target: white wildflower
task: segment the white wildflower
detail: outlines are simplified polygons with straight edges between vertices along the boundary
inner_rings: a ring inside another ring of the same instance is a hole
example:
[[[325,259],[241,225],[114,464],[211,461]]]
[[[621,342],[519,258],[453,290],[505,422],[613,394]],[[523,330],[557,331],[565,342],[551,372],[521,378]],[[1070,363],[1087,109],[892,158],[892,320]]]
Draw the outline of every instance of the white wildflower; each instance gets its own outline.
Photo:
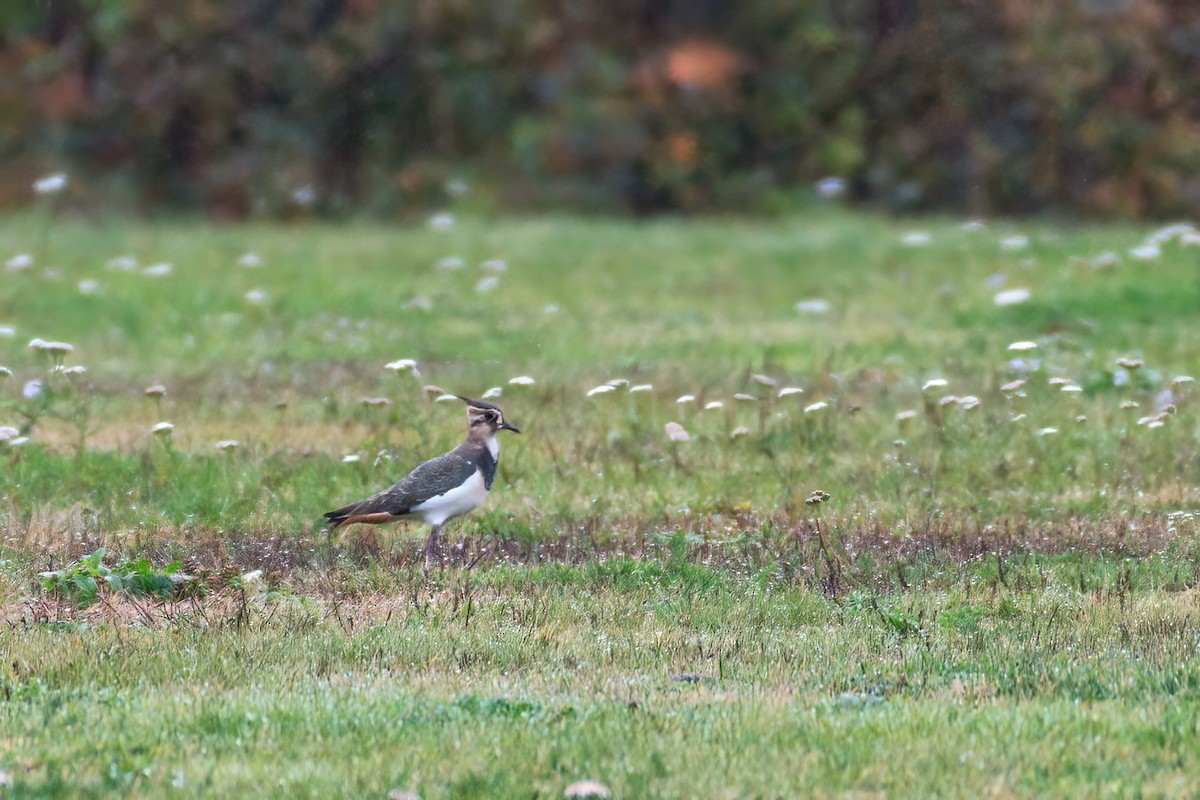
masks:
[[[1014,288],[997,293],[993,299],[995,305],[1001,307],[1009,306],[1027,302],[1031,297],[1031,291],[1026,288]]]
[[[442,403],[447,402],[453,402],[460,399],[455,395],[450,393],[444,393],[435,398],[434,402]]]
[[[13,272],[24,270],[32,267],[34,261],[32,255],[27,253],[20,253],[8,259],[5,263],[6,270]]]
[[[257,253],[251,252],[247,252],[238,258],[237,263],[240,266],[246,268],[257,268],[263,266],[263,260]]]
[[[481,263],[480,267],[484,270],[496,273],[505,273],[508,269],[508,265],[506,261],[502,259],[488,259]]]
[[[82,294],[88,295],[96,293],[100,289],[100,284],[95,279],[85,279],[80,281],[77,285],[78,290]]]
[[[0,338],[13,338],[16,334],[16,329],[14,326],[6,325],[0,325]]]
[[[932,243],[933,237],[928,232],[922,231],[912,231],[901,236],[901,242],[904,246],[913,247],[926,246]]]
[[[482,399],[489,400],[500,398],[503,391],[501,387],[492,387],[483,393]]]
[[[940,389],[948,386],[948,381],[940,378],[926,380],[922,387],[922,391],[929,391],[933,389]]]
[[[691,436],[681,424],[672,421],[665,424],[665,429],[666,433],[670,440],[678,442],[685,442],[690,440]]]
[[[837,176],[830,176],[819,180],[816,184],[816,189],[819,195],[827,199],[833,199],[842,195],[845,191],[847,184],[845,179]]]
[[[141,274],[148,277],[163,277],[171,275],[174,270],[174,266],[170,263],[165,262],[152,265],[142,270]]]
[[[241,443],[235,439],[219,440],[214,445],[217,450],[227,451],[237,448]]]
[[[60,192],[68,186],[69,180],[67,173],[55,173],[37,179],[33,184],[33,190],[40,195],[46,195]]]
[[[347,454],[342,457],[342,463],[356,463],[361,461],[361,456],[354,454]]]
[[[964,222],[960,225],[960,229],[967,232],[976,232],[985,228],[986,224],[983,220],[977,219],[972,219]]]
[[[677,404],[683,404],[694,403],[696,400],[696,396],[691,394],[686,394],[679,397],[676,401]]]
[[[138,265],[136,258],[129,256],[120,256],[109,260],[106,265],[109,270],[131,272],[136,270]]]
[[[443,212],[430,217],[428,223],[431,229],[441,232],[452,230],[455,226],[456,220],[453,214]]]
[[[523,375],[512,378],[507,382],[511,385],[515,385],[526,386],[535,384],[535,379],[527,375]]]
[[[156,424],[150,429],[153,434],[160,435],[168,434],[173,431],[175,426],[171,422],[163,421]]]
[[[719,410],[724,408],[724,403],[720,401],[711,401],[706,403],[704,407],[705,410]]]
[[[652,384],[641,384],[630,387],[629,392],[630,394],[637,393],[643,393],[652,391],[653,387]]]
[[[804,413],[806,414],[822,410],[828,407],[829,403],[825,401],[819,401],[809,405],[804,408]]]
[[[734,400],[738,401],[747,402],[753,402],[758,401],[756,397],[752,395],[744,393],[738,393],[733,396]]]
[[[1120,263],[1120,257],[1114,251],[1106,251],[1090,259],[1090,265],[1093,269],[1100,270],[1109,270],[1117,267]]]
[[[1158,260],[1162,255],[1160,247],[1156,244],[1143,244],[1129,250],[1129,255],[1135,260],[1142,262],[1148,262]]]
[[[481,293],[485,293],[490,292],[497,288],[500,284],[500,278],[494,275],[490,275],[484,277],[478,281],[475,287],[476,292]]]
[[[917,411],[913,410],[904,410],[897,413],[895,417],[897,422],[902,423],[915,419],[918,415]]]
[[[796,304],[796,310],[801,313],[810,314],[824,314],[829,312],[831,307],[827,300],[816,298],[801,301]]]
[[[1015,352],[1025,352],[1037,349],[1037,343],[1030,341],[1017,341],[1008,345],[1007,350]]]
[[[449,256],[441,259],[436,263],[435,268],[444,271],[454,271],[462,269],[465,265],[464,259],[457,256]]]
[[[603,384],[593,388],[586,393],[587,398],[593,397],[599,395],[610,393],[615,391],[615,387],[609,384]]]
[[[734,439],[750,434],[750,429],[745,426],[737,426],[730,434],[730,438]]]
[[[247,291],[244,296],[247,301],[253,304],[262,304],[266,302],[268,298],[267,294],[264,290],[258,289],[252,289]]]
[[[1029,245],[1030,241],[1028,236],[1020,235],[1013,235],[1001,239],[1000,244],[1001,249],[1008,251],[1016,251],[1026,249]]]
[[[1055,427],[1045,427],[1040,429],[1037,433],[1038,436],[1046,436],[1053,435],[1058,433],[1058,429]]]
[[[403,358],[385,364],[385,369],[390,370],[398,374],[404,372],[408,372],[414,377],[420,377],[420,372],[416,360],[409,358]]]
[[[785,387],[779,390],[777,396],[781,398],[791,396],[802,394],[804,390],[802,388],[793,386]]]

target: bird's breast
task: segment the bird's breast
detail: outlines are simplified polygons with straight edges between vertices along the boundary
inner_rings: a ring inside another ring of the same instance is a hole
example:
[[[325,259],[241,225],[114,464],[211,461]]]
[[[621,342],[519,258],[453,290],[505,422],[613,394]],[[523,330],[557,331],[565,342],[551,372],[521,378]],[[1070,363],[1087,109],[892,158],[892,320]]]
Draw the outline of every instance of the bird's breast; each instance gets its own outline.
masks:
[[[432,525],[438,525],[453,517],[469,512],[483,503],[487,499],[488,490],[483,473],[477,468],[464,483],[441,494],[435,496],[414,507],[411,512],[421,515],[426,522]]]

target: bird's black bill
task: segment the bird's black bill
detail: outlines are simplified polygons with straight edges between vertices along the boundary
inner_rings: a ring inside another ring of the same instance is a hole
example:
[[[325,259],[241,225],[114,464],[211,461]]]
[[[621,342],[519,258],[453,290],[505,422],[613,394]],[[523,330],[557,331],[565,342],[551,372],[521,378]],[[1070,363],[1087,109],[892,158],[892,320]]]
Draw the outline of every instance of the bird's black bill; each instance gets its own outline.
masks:
[[[511,431],[520,435],[521,431],[517,427],[511,424],[504,420],[500,425],[500,429]]]

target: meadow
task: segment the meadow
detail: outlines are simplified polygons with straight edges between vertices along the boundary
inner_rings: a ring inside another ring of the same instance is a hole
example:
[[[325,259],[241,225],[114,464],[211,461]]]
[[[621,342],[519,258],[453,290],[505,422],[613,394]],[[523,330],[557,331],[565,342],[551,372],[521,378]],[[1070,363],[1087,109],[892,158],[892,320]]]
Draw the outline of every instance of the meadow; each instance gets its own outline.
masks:
[[[427,224],[309,223],[214,226],[199,221],[99,222],[30,214],[0,223],[0,797],[564,797],[595,780],[613,797],[1191,797],[1200,794],[1200,425],[1191,375],[1200,374],[1200,236],[1185,227],[885,218],[826,209],[772,219],[617,221],[564,216],[509,218],[466,213]],[[323,531],[320,513],[384,487],[463,438],[465,413],[446,393],[492,397],[525,433],[505,436],[490,502],[450,528],[447,565],[425,569],[419,526]]]

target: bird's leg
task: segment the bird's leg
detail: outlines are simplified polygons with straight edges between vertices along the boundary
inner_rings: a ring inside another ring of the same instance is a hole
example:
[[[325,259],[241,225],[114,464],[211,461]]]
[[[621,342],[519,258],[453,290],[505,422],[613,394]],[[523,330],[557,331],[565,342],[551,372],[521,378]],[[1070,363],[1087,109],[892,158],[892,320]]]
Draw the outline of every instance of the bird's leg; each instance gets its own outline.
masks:
[[[442,564],[442,551],[440,535],[445,523],[440,524],[433,525],[427,538],[425,549],[425,562],[427,568]]]

